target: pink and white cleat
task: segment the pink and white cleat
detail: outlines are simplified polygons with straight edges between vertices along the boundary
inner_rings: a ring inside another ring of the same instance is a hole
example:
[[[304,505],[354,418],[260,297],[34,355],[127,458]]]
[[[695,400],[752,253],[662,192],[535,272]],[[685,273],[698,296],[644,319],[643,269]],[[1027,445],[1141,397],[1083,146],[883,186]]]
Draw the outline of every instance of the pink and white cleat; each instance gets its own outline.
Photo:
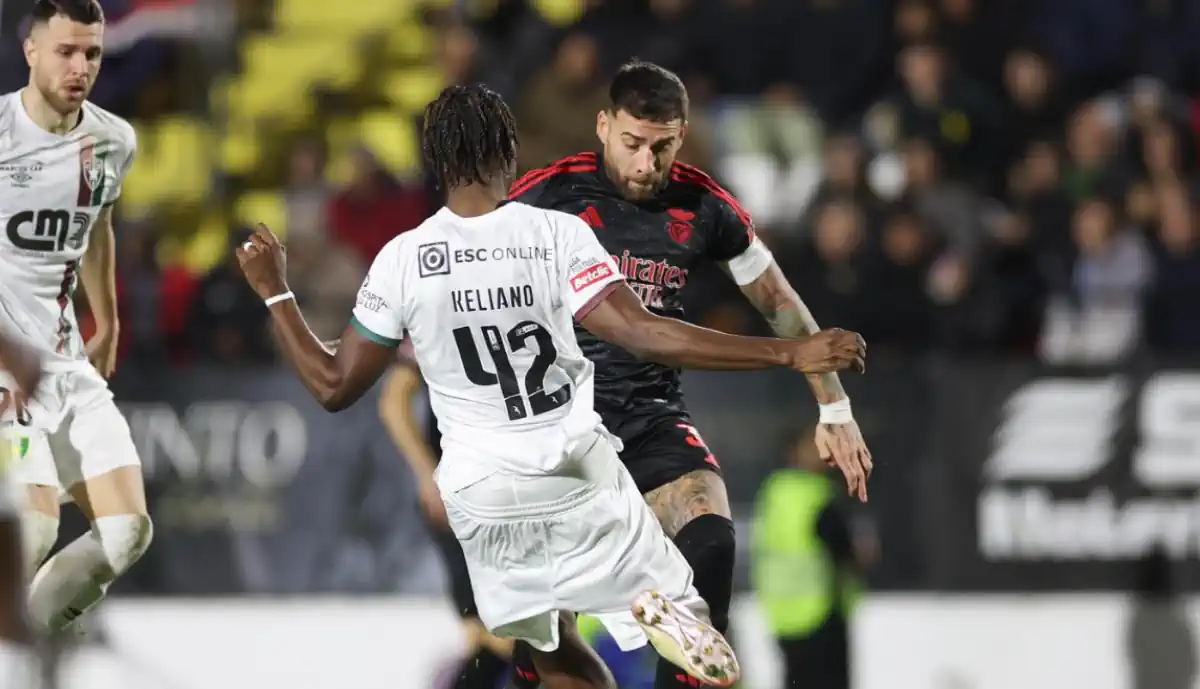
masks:
[[[656,591],[647,591],[637,596],[631,608],[635,618],[646,633],[652,645],[663,658],[680,668],[701,683],[719,687],[731,687],[738,679],[741,671],[733,650],[723,635],[684,606],[675,604]]]

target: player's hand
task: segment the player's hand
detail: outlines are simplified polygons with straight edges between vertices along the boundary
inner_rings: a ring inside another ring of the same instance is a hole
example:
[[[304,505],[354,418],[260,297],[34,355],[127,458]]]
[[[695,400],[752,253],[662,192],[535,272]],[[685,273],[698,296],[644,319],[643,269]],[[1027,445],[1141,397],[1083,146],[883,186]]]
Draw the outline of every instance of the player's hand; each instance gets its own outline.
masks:
[[[865,372],[866,343],[860,334],[836,328],[823,330],[812,336],[792,341],[793,346],[791,366],[794,370],[808,374],[819,374],[839,371],[850,368],[859,373]]]
[[[873,470],[873,464],[871,454],[856,422],[851,421],[847,423],[831,424],[818,424],[814,438],[820,456],[829,466],[838,468],[845,477],[849,494],[856,497],[862,502],[867,502],[867,482]]]
[[[115,370],[118,351],[118,336],[113,330],[99,331],[91,337],[86,344],[86,351],[88,359],[98,373],[106,379],[110,378]]]
[[[419,499],[422,510],[431,525],[439,529],[448,528],[448,518],[445,510],[445,506],[436,483],[431,478],[421,481],[419,489]]]
[[[235,255],[250,286],[264,300],[288,291],[285,277],[286,271],[286,250],[278,239],[264,223],[258,223],[254,233],[250,238],[235,250]]]

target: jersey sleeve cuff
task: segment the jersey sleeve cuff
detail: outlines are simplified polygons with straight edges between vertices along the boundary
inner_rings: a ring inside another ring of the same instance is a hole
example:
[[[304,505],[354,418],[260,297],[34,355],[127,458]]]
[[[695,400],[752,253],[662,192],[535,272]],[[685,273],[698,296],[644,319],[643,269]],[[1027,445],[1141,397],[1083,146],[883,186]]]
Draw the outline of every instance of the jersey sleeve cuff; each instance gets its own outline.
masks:
[[[380,345],[392,348],[398,347],[401,343],[401,339],[386,337],[375,332],[362,323],[357,317],[351,316],[350,323],[357,332],[367,339]]]
[[[617,279],[607,284],[598,292],[590,298],[580,307],[574,312],[574,320],[579,323],[585,318],[605,299],[622,284],[624,283],[624,279]]]
[[[755,237],[744,251],[727,262],[729,273],[739,287],[752,283],[765,273],[773,261],[773,254],[759,238]]]

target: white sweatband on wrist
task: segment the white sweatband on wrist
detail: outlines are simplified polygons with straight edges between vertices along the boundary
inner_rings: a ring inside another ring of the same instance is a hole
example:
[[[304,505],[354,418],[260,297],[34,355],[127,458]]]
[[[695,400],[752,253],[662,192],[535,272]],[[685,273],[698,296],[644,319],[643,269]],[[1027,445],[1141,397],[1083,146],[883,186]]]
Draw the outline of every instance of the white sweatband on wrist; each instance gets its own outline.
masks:
[[[843,424],[850,423],[854,421],[849,398],[847,397],[832,403],[819,405],[819,423],[824,424]]]
[[[290,299],[294,299],[295,297],[294,293],[290,291],[270,297],[264,300],[265,305],[269,307],[273,305]]]

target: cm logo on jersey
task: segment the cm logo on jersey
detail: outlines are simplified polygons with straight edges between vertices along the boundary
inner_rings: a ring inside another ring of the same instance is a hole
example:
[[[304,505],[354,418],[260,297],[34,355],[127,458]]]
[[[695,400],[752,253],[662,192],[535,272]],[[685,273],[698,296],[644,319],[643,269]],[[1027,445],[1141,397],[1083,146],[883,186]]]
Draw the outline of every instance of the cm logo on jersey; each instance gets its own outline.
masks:
[[[981,555],[992,561],[1081,560],[1133,560],[1161,547],[1174,558],[1200,557],[1200,373],[1162,372],[1149,377],[1139,388],[1124,375],[1086,379],[1048,378],[1027,383],[1009,396],[986,463],[977,508],[978,549]]]
[[[8,239],[15,247],[29,251],[42,252],[62,251],[67,248],[78,250],[82,248],[91,222],[91,215],[85,212],[75,212],[43,209],[21,211],[10,217],[6,227]]]

